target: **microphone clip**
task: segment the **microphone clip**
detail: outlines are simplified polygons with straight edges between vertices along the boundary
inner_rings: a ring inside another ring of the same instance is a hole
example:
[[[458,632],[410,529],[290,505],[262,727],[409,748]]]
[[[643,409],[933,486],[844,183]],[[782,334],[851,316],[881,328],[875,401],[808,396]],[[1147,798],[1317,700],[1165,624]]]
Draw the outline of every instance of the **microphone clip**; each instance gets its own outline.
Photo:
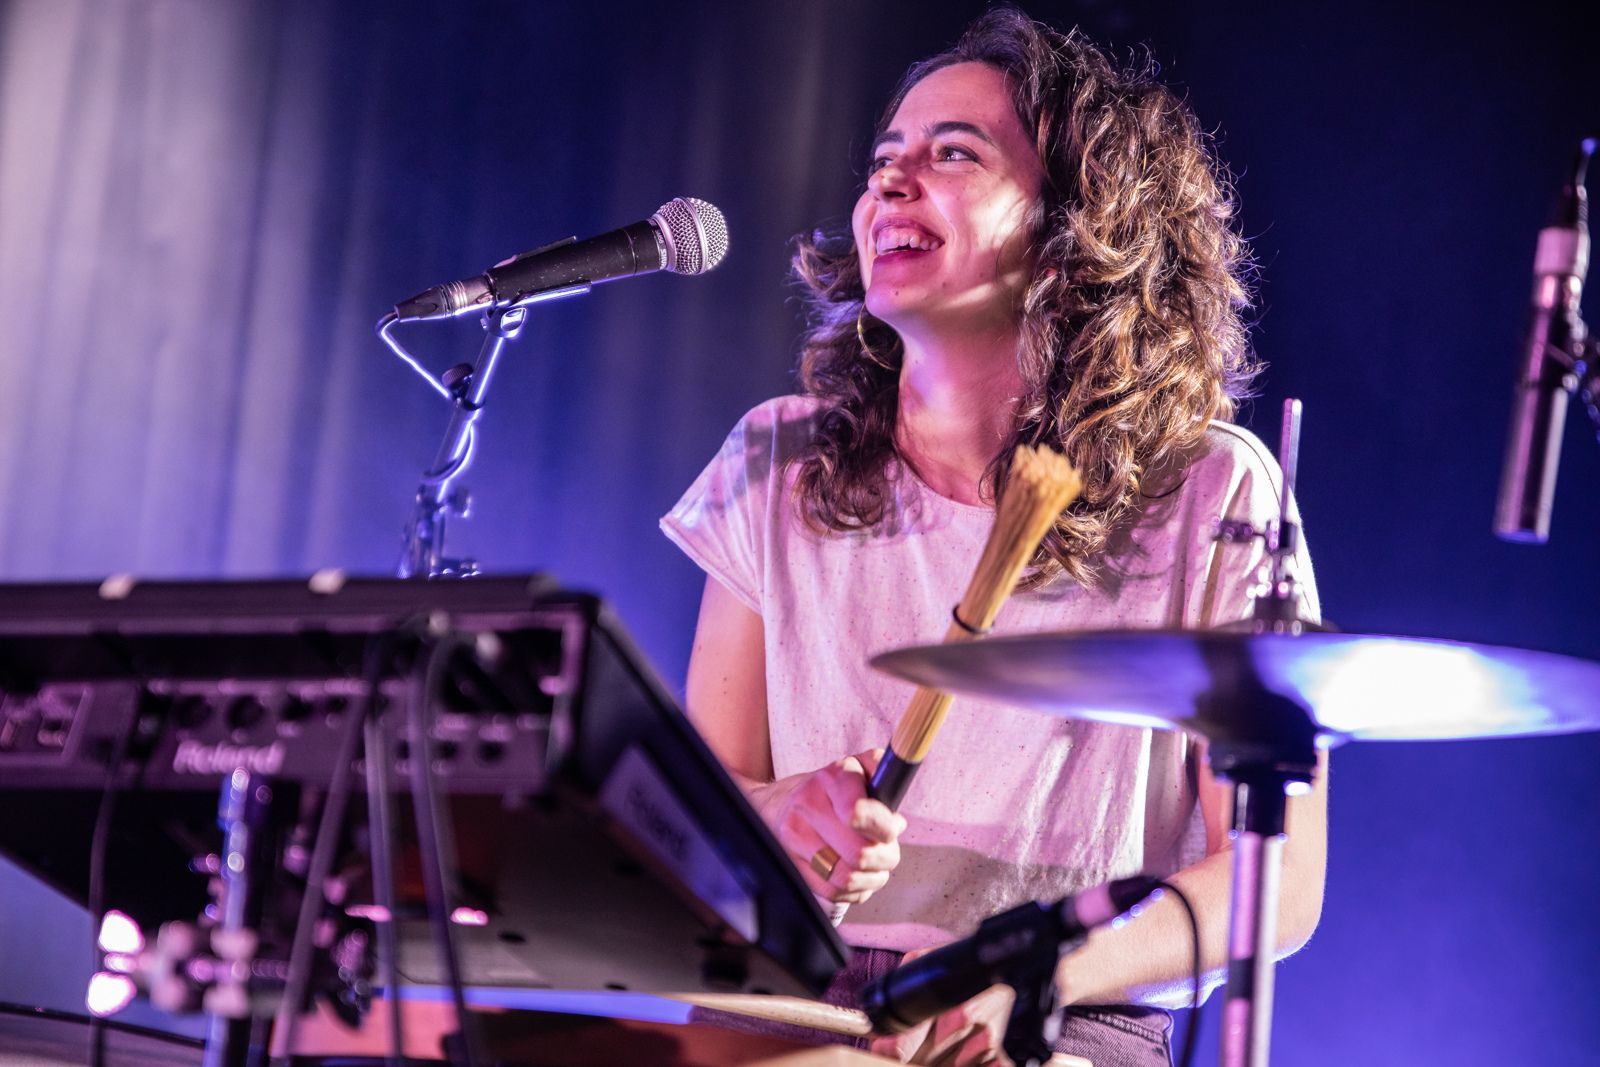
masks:
[[[1144,902],[1160,887],[1157,880],[1141,876],[1113,881],[1051,904],[1028,902],[982,921],[972,936],[942,947],[868,984],[863,991],[863,1008],[877,1033],[902,1033],[997,984],[1009,985],[1016,993],[1003,1042],[1004,1053],[1019,1067],[1038,1067],[1050,1059],[1061,1032],[1060,1002],[1055,976],[1062,957],[1082,946],[1092,928],[1107,924],[1114,926],[1140,911]]]
[[[1596,433],[1597,440],[1600,440],[1600,337],[1589,333],[1576,347],[1576,358],[1573,367],[1577,395],[1585,407]]]
[[[1002,978],[1016,992],[1003,1042],[1004,1053],[1019,1067],[1040,1067],[1053,1056],[1053,1047],[1060,1036],[1061,1020],[1058,988],[1055,978],[1060,957],[1082,944],[1080,938],[1074,942],[1038,948],[1015,963]]]

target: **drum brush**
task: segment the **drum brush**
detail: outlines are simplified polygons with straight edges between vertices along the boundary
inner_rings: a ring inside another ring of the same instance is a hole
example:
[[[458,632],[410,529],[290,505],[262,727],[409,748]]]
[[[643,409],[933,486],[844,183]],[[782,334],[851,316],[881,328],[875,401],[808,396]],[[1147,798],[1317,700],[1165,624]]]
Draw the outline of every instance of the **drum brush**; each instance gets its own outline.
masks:
[[[943,640],[946,645],[985,635],[1048,531],[1081,489],[1081,477],[1067,459],[1052,449],[1018,446],[997,510],[995,522],[965,593],[952,613],[952,622]],[[913,695],[898,722],[889,745],[868,784],[868,795],[897,811],[946,716],[952,700],[951,694],[923,686]],[[831,914],[837,924],[849,905],[835,904]]]

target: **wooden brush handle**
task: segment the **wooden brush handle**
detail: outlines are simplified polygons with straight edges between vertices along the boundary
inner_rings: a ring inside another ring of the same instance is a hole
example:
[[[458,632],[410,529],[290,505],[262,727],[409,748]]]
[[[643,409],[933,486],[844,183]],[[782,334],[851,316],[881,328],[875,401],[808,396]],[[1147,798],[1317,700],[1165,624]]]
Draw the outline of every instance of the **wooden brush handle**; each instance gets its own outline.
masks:
[[[1022,572],[1057,517],[1081,488],[1077,473],[1060,455],[1023,446],[1018,449],[1012,470],[1020,476],[1001,501],[994,526],[944,639],[945,644],[962,642],[987,633]],[[951,707],[952,695],[923,686],[916,691],[901,716],[884,755],[867,785],[867,795],[897,810]],[[847,914],[849,904],[834,903],[829,916],[837,926]]]

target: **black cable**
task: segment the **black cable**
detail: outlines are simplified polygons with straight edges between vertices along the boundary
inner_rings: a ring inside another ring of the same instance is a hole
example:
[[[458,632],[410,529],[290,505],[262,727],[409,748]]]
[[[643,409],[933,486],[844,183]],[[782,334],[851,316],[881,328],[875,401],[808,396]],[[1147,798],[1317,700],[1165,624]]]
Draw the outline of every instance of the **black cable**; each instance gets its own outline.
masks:
[[[454,855],[453,842],[435,789],[432,745],[428,726],[429,714],[440,696],[450,658],[460,649],[473,647],[473,636],[456,631],[446,631],[435,638],[407,711],[410,728],[411,771],[410,780],[424,882],[428,920],[447,975],[447,981],[458,1020],[461,1040],[450,1045],[450,1058],[455,1067],[473,1067],[479,1058],[476,1054],[476,1028],[466,1008],[463,982],[450,914],[451,902],[456,898],[451,873]]]
[[[375,901],[383,911],[376,924],[380,972],[389,1002],[387,1067],[402,1067],[404,1042],[400,1000],[397,934],[398,908],[393,860],[390,846],[393,821],[393,801],[389,779],[389,751],[384,743],[384,729],[376,715],[367,718],[364,728],[364,747],[367,789],[369,845]]]
[[[280,1037],[279,1051],[271,1060],[272,1067],[290,1067],[300,1014],[305,1005],[313,959],[313,937],[319,915],[325,903],[326,885],[344,824],[344,814],[350,791],[351,770],[366,721],[373,716],[386,667],[395,655],[400,638],[415,630],[409,626],[386,632],[368,646],[363,670],[364,698],[351,715],[340,735],[334,769],[327,787],[290,950],[287,976],[274,1030]]]
[[[105,909],[105,886],[110,832],[119,791],[117,781],[132,736],[139,726],[142,709],[140,701],[143,693],[141,688],[141,698],[136,701],[131,718],[125,730],[120,732],[109,757],[91,838],[87,895],[87,906],[90,916],[92,960],[91,975],[103,970],[103,954],[99,944],[99,935]],[[92,1014],[89,1024],[89,1051],[88,1064],[92,1067],[103,1067],[105,1048],[105,1018]]]
[[[1180,888],[1169,881],[1159,882],[1159,889],[1175,896],[1186,912],[1191,932],[1193,978],[1189,1024],[1185,1032],[1182,1054],[1178,1061],[1178,1067],[1190,1067],[1193,1061],[1201,1019],[1201,998],[1204,979],[1202,961],[1200,931],[1197,915],[1189,899]]]

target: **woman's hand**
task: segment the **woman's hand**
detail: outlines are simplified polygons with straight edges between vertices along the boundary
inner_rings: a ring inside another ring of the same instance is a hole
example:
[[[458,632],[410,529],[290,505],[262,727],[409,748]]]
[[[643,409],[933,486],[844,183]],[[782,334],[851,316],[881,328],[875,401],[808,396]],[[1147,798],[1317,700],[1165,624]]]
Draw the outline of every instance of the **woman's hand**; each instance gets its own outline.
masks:
[[[906,827],[906,820],[866,794],[866,784],[884,750],[878,749],[845,758],[811,773],[791,776],[753,789],[751,798],[784,847],[814,894],[831,902],[859,904],[883,887],[901,858],[897,839]],[[839,858],[830,866],[814,858],[825,845]]]
[[[904,1062],[950,1067],[966,1067],[970,1065],[1012,1065],[1001,1048],[1014,1000],[1014,992],[1008,985],[993,986],[962,1004],[904,1033],[873,1039],[870,1052]],[[923,949],[907,953],[901,963],[907,963],[931,950]]]

